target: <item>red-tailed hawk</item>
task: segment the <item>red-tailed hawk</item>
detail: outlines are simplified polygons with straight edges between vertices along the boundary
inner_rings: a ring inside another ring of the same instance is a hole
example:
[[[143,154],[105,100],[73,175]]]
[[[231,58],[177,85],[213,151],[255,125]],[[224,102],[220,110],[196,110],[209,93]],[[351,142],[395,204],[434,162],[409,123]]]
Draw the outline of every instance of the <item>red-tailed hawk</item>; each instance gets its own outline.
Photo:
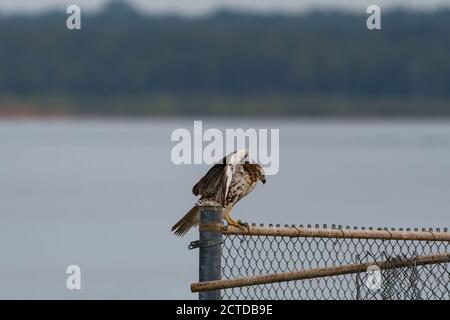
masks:
[[[224,207],[224,218],[229,225],[240,227],[247,226],[247,224],[231,218],[230,214],[233,207],[238,201],[254,190],[256,185],[259,180],[264,184],[266,181],[263,168],[258,164],[249,163],[246,159],[249,153],[245,150],[240,150],[232,153],[224,158],[213,166],[207,173],[193,188],[193,194],[200,197],[195,206],[171,228],[176,235],[183,236],[191,228],[199,224],[199,207],[204,206],[220,206]]]

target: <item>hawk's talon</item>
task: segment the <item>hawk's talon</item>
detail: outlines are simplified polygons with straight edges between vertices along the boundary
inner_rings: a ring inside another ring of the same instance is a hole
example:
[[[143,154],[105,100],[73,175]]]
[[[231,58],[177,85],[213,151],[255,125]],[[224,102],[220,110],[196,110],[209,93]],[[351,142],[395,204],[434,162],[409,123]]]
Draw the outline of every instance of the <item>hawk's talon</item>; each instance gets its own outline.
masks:
[[[242,220],[237,220],[237,222],[239,226],[244,228],[248,230],[249,230],[249,224],[245,222],[240,221]]]
[[[237,220],[237,221],[233,219],[228,215],[225,215],[224,219],[227,221],[227,225],[242,229],[242,228],[249,229],[249,227],[248,223],[242,222],[241,220]]]

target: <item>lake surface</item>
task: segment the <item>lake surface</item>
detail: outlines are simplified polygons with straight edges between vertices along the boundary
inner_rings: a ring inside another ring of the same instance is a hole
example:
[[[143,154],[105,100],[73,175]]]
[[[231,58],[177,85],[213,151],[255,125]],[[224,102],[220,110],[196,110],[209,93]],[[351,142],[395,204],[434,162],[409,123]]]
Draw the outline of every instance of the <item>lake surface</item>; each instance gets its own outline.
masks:
[[[197,281],[198,267],[198,251],[186,249],[189,242],[199,238],[196,230],[181,238],[174,237],[169,229],[195,202],[190,188],[208,170],[206,165],[175,166],[170,159],[171,147],[170,135],[175,128],[193,128],[193,120],[156,119],[152,120],[66,120],[0,121],[0,298],[137,298],[197,299],[189,290],[190,283]],[[450,225],[450,121],[388,121],[226,120],[209,119],[203,122],[209,127],[226,128],[280,128],[280,171],[236,206],[233,215],[245,221],[260,223],[301,224],[318,223],[381,227],[442,227]],[[82,268],[82,290],[66,290],[66,266],[77,264]]]

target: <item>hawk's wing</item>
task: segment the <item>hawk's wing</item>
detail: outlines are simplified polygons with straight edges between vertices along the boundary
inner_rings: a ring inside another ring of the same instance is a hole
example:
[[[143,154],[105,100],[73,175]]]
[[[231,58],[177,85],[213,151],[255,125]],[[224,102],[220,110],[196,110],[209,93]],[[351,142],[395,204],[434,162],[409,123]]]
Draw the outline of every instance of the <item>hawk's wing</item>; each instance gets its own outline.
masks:
[[[212,199],[224,205],[233,176],[235,172],[236,164],[241,162],[247,155],[247,153],[244,149],[233,153],[225,157],[213,166],[201,180],[194,186],[192,191],[194,195]]]
[[[215,164],[207,173],[207,174],[200,179],[194,186],[192,190],[193,194],[197,196],[202,195],[206,193],[214,192],[218,186],[226,168],[226,165],[222,164]]]
[[[217,202],[223,205],[225,201],[228,189],[231,179],[230,174],[231,166],[223,164],[217,164],[212,167],[202,179],[194,186],[192,191],[194,195],[199,196],[210,199],[213,199]],[[231,173],[232,176],[232,170]]]

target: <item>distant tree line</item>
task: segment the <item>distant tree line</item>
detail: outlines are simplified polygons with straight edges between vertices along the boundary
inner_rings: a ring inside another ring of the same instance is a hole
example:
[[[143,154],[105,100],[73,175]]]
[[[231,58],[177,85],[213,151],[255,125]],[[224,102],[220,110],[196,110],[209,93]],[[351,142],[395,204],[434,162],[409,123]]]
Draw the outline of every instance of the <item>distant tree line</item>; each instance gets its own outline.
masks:
[[[236,95],[303,95],[444,98],[450,97],[450,12],[421,13],[391,12],[382,14],[382,31],[368,31],[365,25],[366,16],[339,12],[315,12],[302,15],[263,15],[223,12],[211,16],[196,18],[184,18],[172,16],[150,16],[142,15],[123,5],[115,3],[96,15],[82,16],[82,31],[68,31],[65,26],[66,15],[62,12],[28,17],[24,16],[0,17],[0,95],[28,96],[32,95],[115,96],[151,94]]]

